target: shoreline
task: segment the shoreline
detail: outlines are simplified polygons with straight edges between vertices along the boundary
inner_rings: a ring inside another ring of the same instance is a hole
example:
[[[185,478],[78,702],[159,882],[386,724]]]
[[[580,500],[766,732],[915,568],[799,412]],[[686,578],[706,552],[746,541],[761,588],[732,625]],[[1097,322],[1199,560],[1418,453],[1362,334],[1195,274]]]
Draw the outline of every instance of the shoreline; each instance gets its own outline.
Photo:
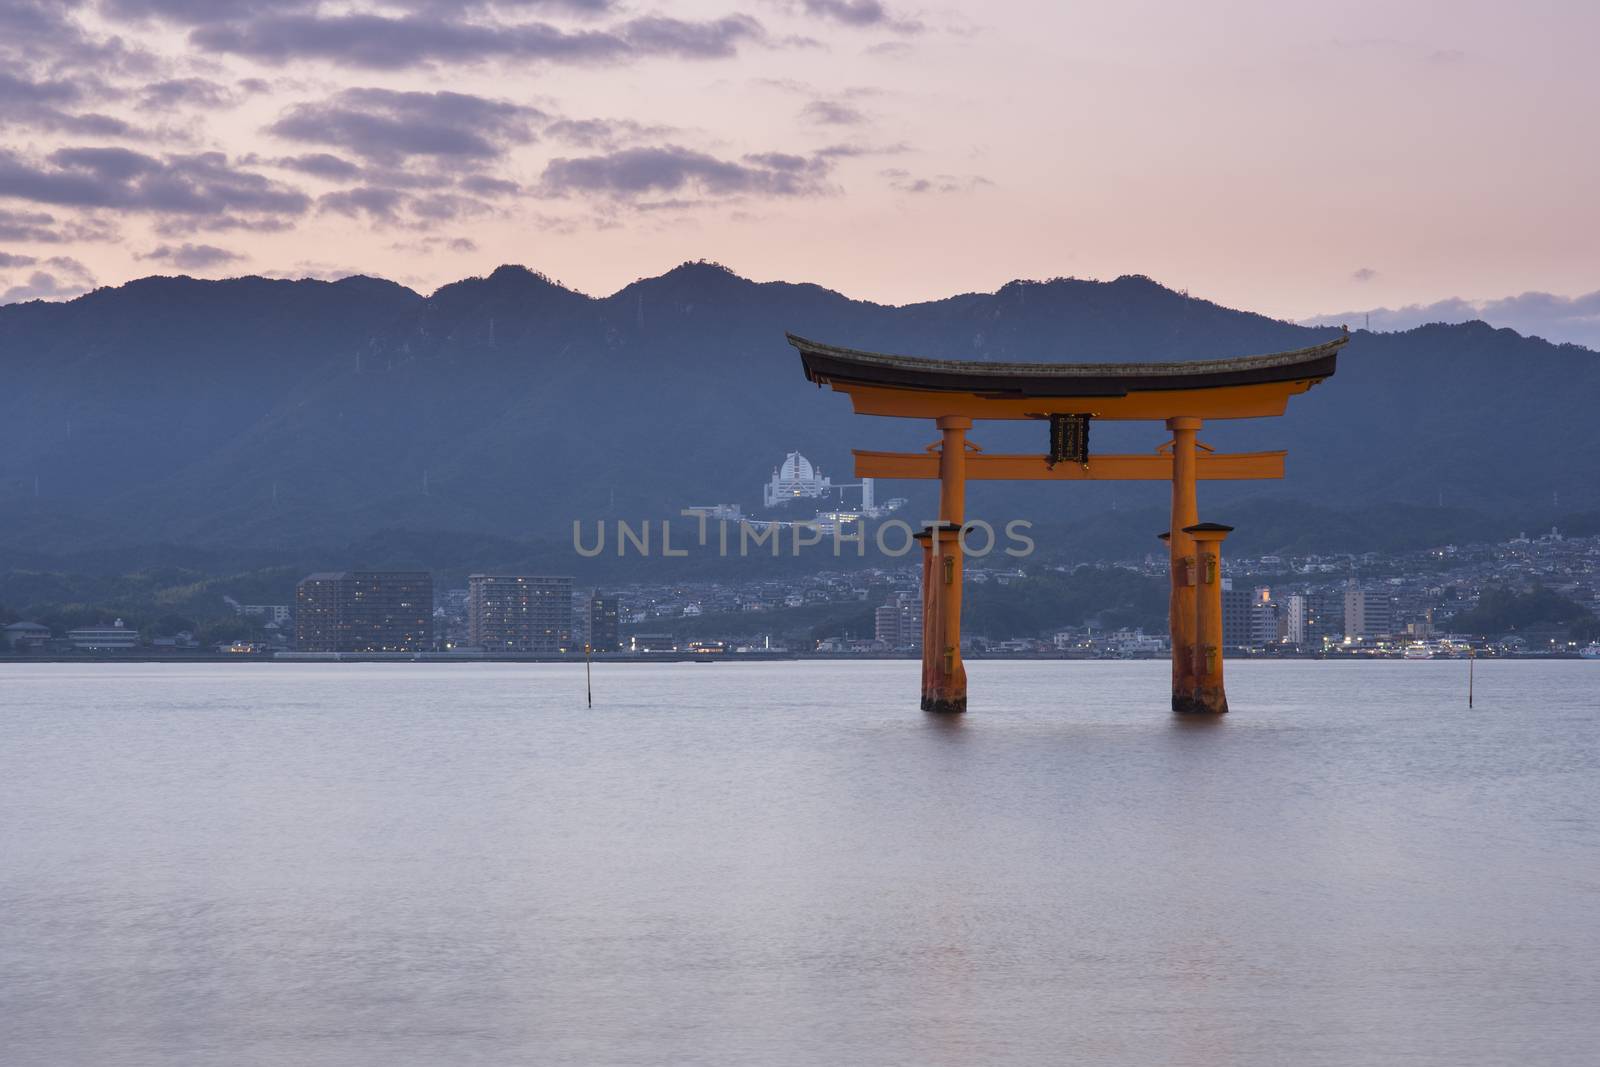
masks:
[[[583,665],[585,657],[503,654],[493,655],[440,652],[402,653],[291,653],[212,653],[193,655],[126,654],[122,653],[27,656],[0,656],[0,669],[15,664],[131,663],[182,664],[252,663],[291,664],[405,663],[452,664],[499,663],[564,664]],[[593,655],[592,662],[598,664],[843,661],[920,661],[920,655],[884,653],[803,653],[791,652],[713,653],[673,652]],[[966,661],[1083,662],[1171,661],[1167,654],[1114,656],[1015,653],[969,654],[964,655]],[[1265,661],[1406,661],[1404,655],[1287,653],[1268,655],[1240,655],[1224,657],[1228,662]],[[1587,659],[1577,652],[1563,653],[1506,653],[1477,656],[1479,660],[1570,661]],[[1436,656],[1408,662],[1467,661],[1466,656]]]

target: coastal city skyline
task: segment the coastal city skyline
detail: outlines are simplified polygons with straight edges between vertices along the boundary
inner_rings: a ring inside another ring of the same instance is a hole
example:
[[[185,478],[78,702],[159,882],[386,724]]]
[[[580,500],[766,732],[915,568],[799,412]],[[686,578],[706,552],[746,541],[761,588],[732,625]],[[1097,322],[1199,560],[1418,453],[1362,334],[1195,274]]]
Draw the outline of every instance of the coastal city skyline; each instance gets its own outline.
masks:
[[[131,624],[114,612],[72,625],[53,609],[54,627],[28,618],[0,626],[0,650],[25,658],[127,658],[266,657],[286,660],[415,658],[564,659],[585,656],[662,658],[840,656],[916,657],[922,648],[919,568],[875,555],[847,571],[820,567],[798,574],[592,581],[558,571],[471,573],[461,585],[427,570],[372,568],[312,573],[297,581],[284,603],[247,603],[220,592],[237,624],[206,622],[215,643],[196,638],[197,623],[130,603]],[[1223,561],[1223,644],[1230,655],[1327,658],[1509,656],[1600,658],[1600,534],[1570,536],[1555,528],[1490,543],[1443,544],[1413,551],[1249,555]],[[1085,560],[973,559],[966,578],[980,593],[978,621],[964,648],[988,658],[1152,658],[1170,654],[1162,629],[1164,607],[1151,597],[1169,565],[1159,552],[1136,558]],[[1045,622],[1022,607],[1033,591],[1071,604]],[[1101,586],[1086,598],[1080,587]]]

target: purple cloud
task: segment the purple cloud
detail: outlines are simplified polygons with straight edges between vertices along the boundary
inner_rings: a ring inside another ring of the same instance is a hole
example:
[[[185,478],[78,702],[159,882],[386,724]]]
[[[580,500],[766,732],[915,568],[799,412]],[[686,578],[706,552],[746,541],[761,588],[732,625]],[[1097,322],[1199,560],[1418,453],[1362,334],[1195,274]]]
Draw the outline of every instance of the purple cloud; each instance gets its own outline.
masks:
[[[509,145],[525,143],[534,139],[533,123],[546,117],[537,108],[455,92],[402,92],[372,88],[358,88],[343,91],[327,102],[298,104],[267,129],[281,138],[341,147],[368,159],[394,164],[416,156],[470,161],[489,160],[503,155]]]
[[[134,19],[153,18],[190,25],[232,22],[265,15],[314,10],[320,0],[102,0],[108,14]]]
[[[389,223],[397,222],[399,210],[406,196],[398,190],[372,186],[363,186],[358,188],[330,193],[319,198],[318,203],[319,210],[332,212],[353,218],[363,216],[373,221]]]
[[[361,168],[355,164],[329,153],[309,153],[297,156],[281,158],[272,161],[275,165],[310,175],[330,180],[353,180],[361,175]]]
[[[33,128],[43,131],[95,136],[128,136],[134,133],[133,127],[122,120],[101,113],[81,113],[71,109],[80,106],[89,95],[79,84],[59,79],[35,79],[20,73],[0,70],[0,125]]]
[[[732,56],[740,45],[766,39],[761,23],[742,14],[701,22],[654,16],[639,18],[602,30],[565,30],[543,22],[500,24],[462,21],[431,13],[396,16],[369,14],[338,15],[292,14],[264,16],[245,21],[201,26],[190,32],[190,43],[204,51],[237,54],[275,63],[314,57],[372,69],[397,69],[436,62],[469,63],[498,57],[558,63],[614,62],[653,56],[712,58]]]
[[[807,121],[822,125],[858,125],[867,122],[866,116],[858,109],[849,105],[832,101],[816,100],[807,104],[800,112],[801,118]]]
[[[181,107],[189,107],[210,110],[232,107],[236,101],[232,92],[226,87],[207,79],[193,77],[160,81],[144,86],[139,92],[139,108],[147,110],[168,110]]]
[[[806,13],[845,25],[862,28],[885,28],[901,33],[919,33],[925,28],[918,20],[898,18],[892,15],[880,0],[803,0],[803,8]]]
[[[672,128],[641,124],[632,120],[622,119],[561,119],[550,123],[541,131],[544,137],[584,148],[611,148],[625,141],[672,133]]]
[[[543,174],[543,187],[548,196],[575,193],[598,194],[620,199],[693,190],[708,196],[759,195],[780,197],[818,195],[827,191],[823,181],[829,168],[825,160],[775,153],[745,156],[741,161],[723,160],[695,150],[671,146],[623,149],[612,153],[579,158],[560,158],[550,161]]]
[[[119,147],[74,147],[54,151],[43,164],[27,160],[13,152],[0,150],[0,195],[51,205],[190,215],[300,215],[309,208],[309,198],[299,191],[256,174],[234,167],[222,153],[174,154],[159,158]]]
[[[1450,298],[1432,303],[1349,311],[1302,320],[1307,324],[1346,323],[1379,331],[1400,331],[1431,323],[1453,323],[1483,321],[1497,327],[1509,328],[1527,336],[1538,336],[1552,341],[1578,344],[1600,351],[1600,290],[1570,297],[1543,292],[1532,291],[1511,297],[1482,300]]]
[[[205,269],[245,259],[243,255],[215,246],[202,244],[198,245],[186,242],[180,245],[163,244],[136,258],[167,262],[181,269]]]
[[[881,176],[887,178],[890,187],[900,192],[912,194],[966,192],[995,183],[981,176],[962,177],[948,174],[939,174],[928,177],[915,176],[903,168],[891,168],[879,172]]]
[[[42,264],[45,269],[33,272],[26,282],[11,286],[0,294],[0,304],[43,299],[54,299],[75,297],[94,287],[95,279],[87,267],[76,259],[64,257],[51,257]]]
[[[94,242],[116,240],[116,231],[108,224],[93,218],[58,222],[54,215],[42,212],[16,211],[0,208],[0,240],[55,244],[77,242]]]

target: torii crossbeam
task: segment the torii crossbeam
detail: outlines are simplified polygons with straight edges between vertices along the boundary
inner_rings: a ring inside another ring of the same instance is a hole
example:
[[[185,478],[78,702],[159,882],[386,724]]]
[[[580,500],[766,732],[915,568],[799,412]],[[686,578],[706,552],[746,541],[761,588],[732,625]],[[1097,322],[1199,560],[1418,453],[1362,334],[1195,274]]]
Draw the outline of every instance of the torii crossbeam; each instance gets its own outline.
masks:
[[[1175,712],[1226,713],[1222,673],[1220,542],[1231,528],[1197,520],[1196,481],[1283,478],[1285,452],[1218,454],[1195,440],[1205,420],[1282,416],[1290,399],[1335,373],[1337,353],[1348,335],[1308,348],[1273,354],[1207,361],[1075,364],[954,361],[874,353],[827,345],[789,334],[788,340],[800,353],[807,379],[850,395],[855,413],[934,420],[942,440],[925,453],[855,452],[856,477],[939,479],[939,520],[917,536],[923,547],[923,709],[935,712],[965,712],[968,692],[961,654],[960,624],[965,483],[969,480],[1171,480],[1173,513],[1167,535],[1171,561],[1172,708]],[[975,419],[1049,419],[1052,455],[989,455],[967,441],[966,434]],[[1173,440],[1152,454],[1090,455],[1086,433],[1092,419],[1163,421]]]

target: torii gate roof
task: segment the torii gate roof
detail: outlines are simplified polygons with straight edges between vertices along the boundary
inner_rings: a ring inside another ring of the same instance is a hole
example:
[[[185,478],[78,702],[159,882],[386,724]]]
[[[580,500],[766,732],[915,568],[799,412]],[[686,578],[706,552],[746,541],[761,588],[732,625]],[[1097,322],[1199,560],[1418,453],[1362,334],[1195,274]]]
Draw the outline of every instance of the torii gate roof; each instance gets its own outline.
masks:
[[[1335,372],[1338,349],[1349,340],[1345,335],[1311,347],[1278,353],[1199,361],[1116,363],[1024,363],[946,360],[869,352],[825,344],[788,334],[789,343],[800,352],[807,380],[850,394],[856,413],[909,417],[956,415],[994,419],[1035,418],[1053,413],[1086,414],[1109,419],[1161,419],[1172,417],[1233,418],[1282,415],[1289,396],[1303,392]]]

